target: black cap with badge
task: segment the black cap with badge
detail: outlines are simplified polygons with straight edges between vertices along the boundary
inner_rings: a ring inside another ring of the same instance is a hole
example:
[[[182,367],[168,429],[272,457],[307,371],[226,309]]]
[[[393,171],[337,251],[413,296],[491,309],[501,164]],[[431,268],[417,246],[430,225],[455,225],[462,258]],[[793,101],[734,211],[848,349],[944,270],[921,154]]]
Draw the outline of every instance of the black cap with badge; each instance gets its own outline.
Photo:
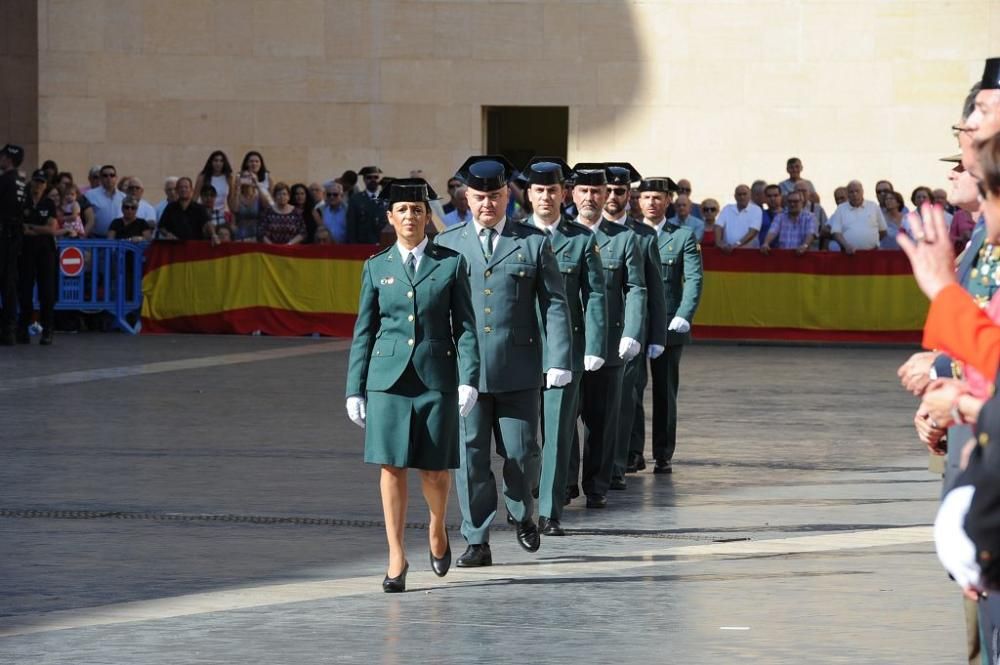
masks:
[[[1000,89],[1000,57],[986,59],[981,85],[981,89],[985,90]]]
[[[511,162],[501,155],[480,155],[471,157],[462,165],[456,173],[456,177],[460,178],[470,189],[483,192],[489,192],[499,190],[506,186],[515,170]]]
[[[12,144],[6,144],[0,150],[0,154],[4,155],[10,158],[14,165],[16,167],[20,166],[24,157],[24,149],[20,146]]]
[[[428,202],[440,198],[424,178],[399,178],[392,180],[388,187],[383,187],[379,196],[379,201],[386,203],[390,208],[394,203],[405,202]]]
[[[607,185],[608,181],[608,172],[606,166],[602,163],[587,163],[578,163],[573,166],[573,171],[572,175],[576,186],[598,186]]]
[[[530,160],[523,173],[527,180],[527,185],[545,185],[564,184],[573,172],[565,161],[558,157],[536,157]]]
[[[676,183],[669,177],[650,177],[642,179],[638,187],[638,192],[661,192],[666,193],[677,192],[679,189]]]
[[[608,184],[613,185],[629,187],[634,183],[641,181],[642,177],[640,173],[629,163],[625,162],[609,162],[605,164],[608,171]]]
[[[32,174],[30,179],[34,182],[48,182],[48,174],[45,170],[41,169],[36,169]]]

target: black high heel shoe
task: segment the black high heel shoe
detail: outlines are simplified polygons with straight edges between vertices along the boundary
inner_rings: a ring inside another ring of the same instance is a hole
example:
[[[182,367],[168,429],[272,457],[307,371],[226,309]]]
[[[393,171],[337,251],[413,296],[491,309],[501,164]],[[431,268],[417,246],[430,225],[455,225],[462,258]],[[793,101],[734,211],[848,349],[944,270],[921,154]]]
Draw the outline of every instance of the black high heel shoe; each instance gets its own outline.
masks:
[[[403,570],[399,576],[390,578],[387,574],[382,583],[383,591],[386,593],[400,593],[405,592],[405,586],[407,572],[409,567],[408,562],[405,562]]]
[[[450,538],[448,538],[446,551],[440,559],[434,557],[432,549],[429,554],[432,571],[439,577],[444,577],[447,573],[450,567],[452,560],[452,554],[450,546]]]

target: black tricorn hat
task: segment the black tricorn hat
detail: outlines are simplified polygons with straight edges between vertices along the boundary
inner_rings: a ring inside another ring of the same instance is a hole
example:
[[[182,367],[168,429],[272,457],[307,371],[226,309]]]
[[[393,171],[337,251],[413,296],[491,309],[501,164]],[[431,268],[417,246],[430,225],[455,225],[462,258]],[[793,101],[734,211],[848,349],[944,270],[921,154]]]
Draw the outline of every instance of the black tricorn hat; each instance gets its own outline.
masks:
[[[564,184],[573,172],[565,161],[558,157],[535,157],[530,160],[523,173],[527,180],[528,185],[538,184],[543,185]]]
[[[424,178],[400,178],[392,180],[388,187],[383,187],[379,195],[379,200],[390,206],[398,202],[428,202],[439,198],[437,194]]]
[[[638,192],[677,192],[679,188],[675,182],[669,177],[650,177],[642,179],[638,187]]]
[[[1000,89],[1000,57],[986,59],[981,85],[981,89],[985,90],[996,89]]]
[[[48,182],[48,176],[47,172],[43,169],[37,169],[32,173],[31,178],[32,181],[43,182]]]
[[[595,186],[606,185],[608,182],[608,171],[604,163],[578,163],[573,166],[573,171],[572,176],[574,180],[574,184],[578,186]]]
[[[503,155],[479,155],[470,157],[456,172],[456,176],[463,180],[470,189],[485,192],[498,190],[505,187],[514,171],[514,167]]]
[[[373,165],[363,167],[359,170],[358,175],[362,177],[369,175],[380,175],[384,172],[378,167]]]
[[[605,164],[608,171],[608,185],[617,185],[629,187],[633,183],[639,182],[642,178],[641,174],[629,163],[625,162],[609,162]]]

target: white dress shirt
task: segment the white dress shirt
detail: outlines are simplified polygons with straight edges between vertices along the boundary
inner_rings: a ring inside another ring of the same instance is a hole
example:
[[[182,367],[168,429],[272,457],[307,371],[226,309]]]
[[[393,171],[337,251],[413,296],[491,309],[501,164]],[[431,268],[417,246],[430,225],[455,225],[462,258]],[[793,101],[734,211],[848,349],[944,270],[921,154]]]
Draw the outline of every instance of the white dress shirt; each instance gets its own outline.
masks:
[[[409,255],[412,254],[414,258],[414,273],[416,274],[428,243],[429,240],[426,236],[416,247],[411,250],[404,248],[397,240],[396,247],[399,252],[405,266],[405,264]]]
[[[506,223],[506,217],[504,217],[494,226],[492,228],[496,233],[493,235],[492,240],[491,254],[495,251],[499,238],[502,233]],[[477,220],[473,220],[473,224],[477,235],[477,239],[481,238],[480,234],[484,229],[489,228],[480,224]]]

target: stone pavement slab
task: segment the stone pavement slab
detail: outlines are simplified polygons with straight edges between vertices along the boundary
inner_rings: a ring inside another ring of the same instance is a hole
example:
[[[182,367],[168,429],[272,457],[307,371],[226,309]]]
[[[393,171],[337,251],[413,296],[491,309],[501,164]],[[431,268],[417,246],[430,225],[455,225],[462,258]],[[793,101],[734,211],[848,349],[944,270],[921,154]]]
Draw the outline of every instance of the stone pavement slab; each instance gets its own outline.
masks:
[[[545,538],[537,556],[520,551],[500,514],[492,539],[496,566],[481,570],[453,570],[443,581],[427,572],[425,514],[418,487],[411,487],[408,539],[412,592],[395,598],[380,592],[386,552],[375,469],[362,464],[363,435],[342,414],[346,345],[328,340],[236,337],[137,337],[80,334],[60,336],[55,347],[0,350],[0,416],[5,424],[0,456],[0,663],[231,663],[703,662],[820,663],[960,662],[964,640],[960,596],[936,562],[928,529],[941,488],[909,426],[915,401],[899,389],[894,372],[908,350],[695,346],[684,351],[676,473],[672,476],[630,475],[628,491],[611,493],[607,511],[587,511],[578,500],[565,514],[568,538]],[[448,522],[461,520],[453,496]]]

